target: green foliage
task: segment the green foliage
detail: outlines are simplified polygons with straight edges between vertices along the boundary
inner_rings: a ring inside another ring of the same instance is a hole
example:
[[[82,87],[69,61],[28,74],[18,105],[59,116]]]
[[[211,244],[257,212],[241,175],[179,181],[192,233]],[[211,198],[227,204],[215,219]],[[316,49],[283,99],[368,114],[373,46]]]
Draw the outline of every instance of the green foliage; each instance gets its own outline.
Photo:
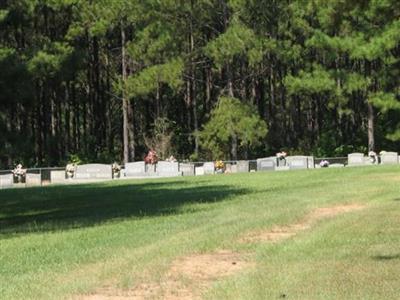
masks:
[[[310,72],[300,71],[298,76],[289,75],[285,78],[284,82],[287,89],[290,94],[301,94],[310,95],[328,92],[332,92],[336,89],[336,84],[334,80],[329,73],[319,66],[315,66],[314,70]]]
[[[257,56],[253,51],[257,52],[254,47],[256,44],[259,48],[262,45],[257,44],[253,31],[239,22],[233,22],[224,33],[220,35],[214,40],[209,42],[204,50],[206,54],[212,58],[216,67],[219,68],[223,67],[227,63],[231,63],[235,57],[241,55],[245,55],[249,49],[253,49],[252,55],[255,61]]]
[[[182,78],[182,74],[184,65],[182,60],[178,58],[170,61],[164,64],[151,66],[145,69],[138,74],[129,77],[126,84],[128,93],[130,97],[149,94],[155,91],[162,84],[166,84],[171,88],[177,90],[183,83]]]
[[[199,135],[202,147],[210,151],[214,159],[228,158],[229,149],[232,142],[236,139],[241,147],[253,147],[262,143],[262,139],[267,135],[267,127],[264,121],[260,119],[253,107],[241,102],[239,99],[227,97],[220,97],[216,107],[212,110],[210,120],[204,126],[203,130],[198,133]]]

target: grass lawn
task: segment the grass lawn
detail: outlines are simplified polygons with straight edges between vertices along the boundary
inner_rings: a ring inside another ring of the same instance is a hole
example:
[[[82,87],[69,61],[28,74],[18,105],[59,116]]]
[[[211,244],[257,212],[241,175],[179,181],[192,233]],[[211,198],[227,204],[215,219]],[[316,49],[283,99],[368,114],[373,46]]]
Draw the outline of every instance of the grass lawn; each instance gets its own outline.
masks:
[[[368,167],[284,172],[237,174],[152,180],[123,181],[83,185],[8,190],[0,191],[0,299],[109,299],[195,297],[216,299],[400,299],[400,166]],[[357,205],[364,208],[331,216],[317,218],[298,229],[318,209],[347,205]],[[285,229],[293,233],[276,240],[246,239],[246,237]],[[234,266],[244,266],[231,272],[222,264],[225,260]],[[187,270],[197,264],[198,269]],[[213,276],[205,274],[209,268]],[[180,287],[187,291],[180,295]]]

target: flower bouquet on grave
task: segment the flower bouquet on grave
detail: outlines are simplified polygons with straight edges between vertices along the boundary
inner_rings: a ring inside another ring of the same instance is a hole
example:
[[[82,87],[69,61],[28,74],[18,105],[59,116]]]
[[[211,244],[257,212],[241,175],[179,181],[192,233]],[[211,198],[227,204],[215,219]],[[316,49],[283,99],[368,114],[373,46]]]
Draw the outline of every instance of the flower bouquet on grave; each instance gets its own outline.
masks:
[[[372,164],[377,164],[378,162],[378,158],[377,154],[373,151],[369,151],[368,155]]]
[[[72,179],[75,173],[76,167],[77,165],[74,163],[69,163],[68,165],[67,163],[66,170],[67,178],[70,179]]]
[[[286,166],[286,159],[287,153],[285,151],[281,151],[276,154],[276,156],[278,160],[278,166]]]
[[[14,170],[12,170],[13,175],[17,178],[18,183],[21,183],[23,178],[26,176],[27,169],[23,169],[22,164],[18,164]]]
[[[112,167],[113,177],[116,178],[120,177],[121,167],[118,163],[114,162],[112,165]]]
[[[222,160],[217,160],[219,161],[216,161],[214,165],[215,165],[216,173],[222,174],[223,173],[224,173],[225,164],[224,163]]]
[[[325,168],[329,167],[329,161],[326,160],[322,160],[319,164],[321,168]]]
[[[156,151],[152,150],[151,151],[150,149],[148,153],[144,159],[145,163],[148,164],[155,165],[158,161],[158,157]]]

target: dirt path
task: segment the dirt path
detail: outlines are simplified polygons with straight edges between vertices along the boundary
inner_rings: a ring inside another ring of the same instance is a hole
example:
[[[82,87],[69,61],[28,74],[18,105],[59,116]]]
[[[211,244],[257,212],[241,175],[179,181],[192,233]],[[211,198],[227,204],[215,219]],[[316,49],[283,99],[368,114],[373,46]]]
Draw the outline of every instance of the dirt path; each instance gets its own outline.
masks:
[[[123,291],[109,287],[105,287],[99,290],[94,294],[82,296],[75,298],[81,300],[106,300],[147,299],[183,300],[194,299],[201,299],[201,294],[216,281],[250,268],[256,264],[244,255],[226,250],[221,250],[212,253],[200,254],[195,254],[179,258],[172,263],[168,271],[158,283],[146,283],[140,284],[133,289],[127,291]],[[367,206],[358,204],[350,204],[316,209],[305,217],[302,221],[295,224],[284,226],[278,226],[268,230],[252,232],[248,233],[239,240],[243,243],[272,242],[278,242],[289,238],[302,231],[309,229],[317,222],[323,219],[332,217],[349,212],[363,209]]]

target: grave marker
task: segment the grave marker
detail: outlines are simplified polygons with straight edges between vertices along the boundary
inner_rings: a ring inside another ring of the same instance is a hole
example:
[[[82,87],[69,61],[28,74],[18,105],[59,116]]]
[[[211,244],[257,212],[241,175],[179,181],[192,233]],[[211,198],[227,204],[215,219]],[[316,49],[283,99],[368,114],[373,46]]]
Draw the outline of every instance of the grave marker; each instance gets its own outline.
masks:
[[[384,152],[380,157],[381,164],[398,164],[399,162],[399,157],[397,152]]]
[[[0,189],[7,188],[12,188],[14,183],[14,178],[13,174],[8,174],[4,175],[0,175]]]
[[[88,164],[84,165],[77,165],[76,170],[74,178],[77,179],[112,179],[112,167],[111,165],[101,164]]]
[[[277,165],[277,158],[275,157],[267,157],[265,158],[257,159],[257,171],[274,171]]]

